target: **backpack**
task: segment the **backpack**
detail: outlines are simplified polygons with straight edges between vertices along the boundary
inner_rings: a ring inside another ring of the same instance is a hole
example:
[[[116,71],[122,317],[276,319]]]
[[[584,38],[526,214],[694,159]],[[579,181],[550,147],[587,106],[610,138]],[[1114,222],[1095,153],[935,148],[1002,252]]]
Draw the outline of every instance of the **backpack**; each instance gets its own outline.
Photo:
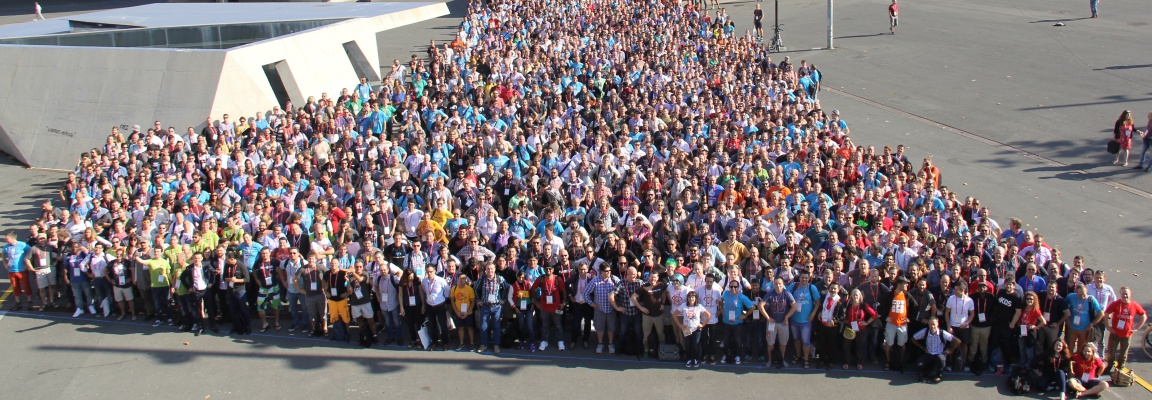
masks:
[[[1009,376],[1008,381],[1009,391],[1013,394],[1018,396],[1027,394],[1031,392],[1033,383],[1030,378],[1028,370],[1024,368],[1018,369]]]
[[[350,340],[348,332],[348,327],[346,323],[342,320],[338,320],[333,324],[332,331],[332,336],[331,340],[349,342]]]

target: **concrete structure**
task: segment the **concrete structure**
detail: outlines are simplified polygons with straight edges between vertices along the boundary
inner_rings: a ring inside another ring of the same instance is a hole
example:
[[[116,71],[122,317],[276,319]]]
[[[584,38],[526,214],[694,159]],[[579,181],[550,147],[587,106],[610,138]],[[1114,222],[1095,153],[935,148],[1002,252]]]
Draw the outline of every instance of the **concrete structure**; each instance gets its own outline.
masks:
[[[448,14],[445,3],[253,3],[249,4],[154,4],[0,27],[0,149],[31,167],[72,169],[80,153],[102,144],[112,126],[128,127],[157,120],[182,132],[188,123],[228,113],[250,115],[290,101],[301,105],[308,96],[326,92],[336,95],[342,87],[352,87],[362,75],[377,81],[380,67],[376,33]]]

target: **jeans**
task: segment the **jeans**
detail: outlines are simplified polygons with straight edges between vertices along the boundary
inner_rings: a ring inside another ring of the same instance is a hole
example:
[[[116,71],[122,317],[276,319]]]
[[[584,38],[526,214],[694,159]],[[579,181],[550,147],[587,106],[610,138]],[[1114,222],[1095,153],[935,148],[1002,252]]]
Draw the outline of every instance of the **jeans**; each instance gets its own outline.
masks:
[[[699,335],[698,346],[700,349],[700,353],[701,357],[715,357],[716,353],[715,344],[715,331],[717,324],[706,324],[701,330],[695,333]]]
[[[517,325],[520,336],[520,341],[521,345],[528,343],[535,343],[537,339],[537,335],[535,330],[533,309],[530,305],[527,310],[517,310],[516,315]]]
[[[403,344],[403,339],[401,331],[401,319],[399,313],[399,306],[389,311],[387,310],[381,310],[383,321],[383,329],[389,339],[396,341],[400,344]]]
[[[92,306],[93,296],[91,285],[87,282],[72,281],[71,284],[72,290],[75,300],[76,308],[85,309],[90,306]]]
[[[1037,353],[1034,345],[1036,341],[1035,338],[1023,337],[1018,337],[1019,358],[1019,363],[1022,368],[1031,368]],[[1028,333],[1030,335],[1035,335],[1036,331],[1034,330]]]
[[[104,307],[103,303],[105,300],[109,301],[108,306],[111,306],[110,301],[111,303],[112,288],[110,283],[105,279],[101,277],[93,281],[95,296],[93,299],[93,303],[98,307]]]
[[[216,286],[208,288],[203,300],[205,309],[207,314],[206,319],[210,327],[216,327],[216,317],[220,316],[222,321],[229,320],[230,312],[228,305],[228,298],[230,290],[224,289],[220,289]]]
[[[624,313],[618,313],[620,319],[617,328],[617,340],[623,340],[624,335],[628,330],[632,330],[638,337],[642,334],[641,319],[641,315],[637,310],[637,314],[632,315],[628,315]],[[640,338],[642,345],[644,339]]]
[[[574,345],[579,341],[587,342],[590,337],[593,318],[594,310],[589,304],[573,303],[571,308],[572,318],[571,340]]]
[[[563,326],[562,315],[554,312],[542,311],[540,313],[541,325],[543,333],[540,339],[544,341],[550,341],[552,335],[553,327],[555,330],[555,336],[557,341],[563,341]]]
[[[688,335],[684,340],[686,360],[698,360],[701,356],[701,348],[700,341],[702,333],[701,330],[697,330]]]
[[[447,303],[443,303],[435,306],[427,306],[426,310],[427,326],[430,339],[433,344],[445,344],[449,341],[448,336],[446,306]]]
[[[251,333],[251,316],[247,302],[247,298],[244,292],[236,292],[229,289],[228,296],[229,313],[232,321],[232,332],[243,335]]]
[[[291,323],[297,326],[303,327],[308,325],[308,321],[305,316],[303,300],[304,295],[300,293],[294,293],[289,291],[286,295],[289,311]]]
[[[153,304],[156,314],[157,319],[162,321],[172,319],[172,314],[169,306],[170,296],[170,287],[152,287],[151,289]]]
[[[734,325],[722,324],[718,324],[723,331],[724,355],[726,357],[738,357],[742,355],[743,345],[742,324]]]
[[[763,319],[759,320],[755,320],[747,321],[743,324],[745,337],[744,341],[748,347],[746,353],[752,357],[757,357],[763,355],[766,341],[766,325]]]
[[[944,367],[944,362],[945,356],[943,355],[922,354],[919,363],[921,367],[921,377],[932,379],[941,377]]]
[[[1137,167],[1143,166],[1147,169],[1152,169],[1152,159],[1149,160],[1149,163],[1146,167],[1144,163],[1148,155],[1150,149],[1152,149],[1152,139],[1143,139],[1143,149],[1141,153],[1141,157]]]
[[[1098,0],[1090,0],[1090,6],[1092,15],[1094,16],[1098,14]]]
[[[482,346],[494,347],[499,345],[500,341],[500,322],[502,305],[494,305],[492,306],[483,306],[478,309],[479,316],[480,342]]]
[[[178,295],[174,298],[179,307],[179,310],[183,320],[182,323],[182,327],[187,328],[191,328],[193,324],[192,309],[192,293],[182,295]]]

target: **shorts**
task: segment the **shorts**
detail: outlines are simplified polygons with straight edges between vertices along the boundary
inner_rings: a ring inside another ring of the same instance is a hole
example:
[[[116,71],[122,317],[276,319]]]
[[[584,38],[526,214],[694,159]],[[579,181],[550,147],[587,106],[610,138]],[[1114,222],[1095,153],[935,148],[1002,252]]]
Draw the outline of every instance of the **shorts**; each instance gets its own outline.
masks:
[[[779,323],[775,323],[774,329],[766,330],[766,337],[768,346],[778,345],[782,347],[788,344],[790,331],[788,327]]]
[[[1082,381],[1081,383],[1085,390],[1089,390],[1103,383],[1101,380],[1097,379],[1090,379],[1087,381]]]
[[[374,318],[374,314],[371,302],[366,304],[354,305],[350,305],[351,315],[352,318],[355,319],[363,317],[364,318],[370,319]]]
[[[757,29],[761,29],[762,27],[762,22],[760,21],[754,21],[754,28]]]
[[[279,310],[281,303],[279,297],[279,286],[275,286],[268,288],[260,288],[257,295],[257,310],[268,310],[269,308]]]
[[[907,342],[908,336],[907,332],[908,330],[907,325],[899,326],[890,323],[885,326],[885,344],[888,346],[898,345],[896,346],[904,346]]]
[[[792,338],[801,341],[803,346],[811,346],[812,321],[804,323],[797,323],[793,322],[789,324]],[[780,329],[779,324],[776,329]]]
[[[466,328],[472,328],[476,326],[475,317],[475,313],[471,313],[463,319],[454,317],[457,321],[457,327]]]
[[[595,310],[593,320],[595,328],[598,333],[610,333],[615,331],[617,326],[617,314],[615,310],[607,313]]]
[[[40,289],[44,289],[50,286],[56,285],[56,277],[55,270],[50,267],[47,268],[37,269],[35,273],[36,276],[37,286]]]
[[[304,303],[308,319],[318,322],[322,321],[325,310],[325,298],[319,294],[307,294],[304,299]]]
[[[952,332],[955,337],[962,343],[966,344],[971,342],[971,328],[964,328],[952,327],[953,332]]]
[[[898,17],[896,17],[890,16],[890,26],[894,26],[892,27],[898,26]]]
[[[134,301],[134,295],[131,287],[122,288],[120,287],[113,287],[113,293],[114,301],[118,302],[125,301]]]
[[[329,315],[329,322],[333,323],[339,320],[349,324],[351,320],[347,300],[342,300],[338,301],[328,300],[327,303]]]
[[[18,296],[24,295],[31,296],[32,294],[29,281],[26,272],[9,272],[8,274],[11,286],[13,291],[13,295]]]

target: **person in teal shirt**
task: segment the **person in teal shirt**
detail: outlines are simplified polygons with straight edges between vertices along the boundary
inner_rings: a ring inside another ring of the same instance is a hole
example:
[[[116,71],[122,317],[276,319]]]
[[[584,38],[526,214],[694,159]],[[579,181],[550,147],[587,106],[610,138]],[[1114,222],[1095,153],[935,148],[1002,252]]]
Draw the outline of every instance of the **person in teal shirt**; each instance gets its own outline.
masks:
[[[29,276],[26,271],[31,270],[31,265],[28,256],[31,246],[24,242],[17,240],[17,235],[13,232],[9,232],[6,236],[6,243],[0,246],[5,256],[8,275],[16,302],[11,310],[18,310],[22,308],[24,303],[20,302],[20,296],[23,295],[30,308],[32,304],[30,278],[34,278],[34,276]]]
[[[743,321],[749,314],[755,305],[742,291],[741,284],[734,280],[728,283],[728,287],[721,296],[720,308],[722,312],[719,319],[722,323],[724,349],[725,353],[721,359],[721,363],[725,363],[731,358],[737,365],[741,364],[740,355],[743,349]]]
[[[1094,296],[1089,296],[1085,285],[1081,283],[1076,285],[1075,294],[1068,296],[1067,301],[1067,308],[1071,330],[1068,334],[1067,342],[1077,351],[1086,343],[1091,342],[1088,340],[1089,334],[1089,328],[1093,325],[1100,322],[1104,318],[1103,308]]]

